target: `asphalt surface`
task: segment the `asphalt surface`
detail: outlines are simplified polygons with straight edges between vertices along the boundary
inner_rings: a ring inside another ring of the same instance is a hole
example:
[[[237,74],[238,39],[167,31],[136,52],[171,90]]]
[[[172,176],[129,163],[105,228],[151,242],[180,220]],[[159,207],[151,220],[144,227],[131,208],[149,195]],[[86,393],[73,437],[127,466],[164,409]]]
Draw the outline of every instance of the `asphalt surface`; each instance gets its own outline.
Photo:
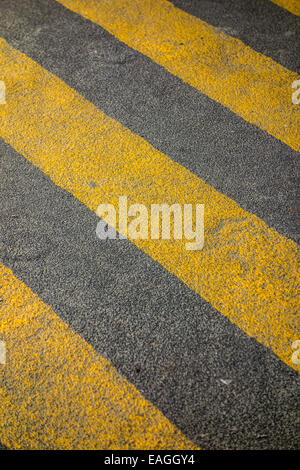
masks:
[[[219,28],[226,33],[241,40],[248,45],[257,51],[273,59],[287,68],[291,70],[299,71],[299,54],[298,49],[299,19],[290,12],[269,1],[253,0],[216,0],[212,1],[208,0],[172,0],[173,4],[190,14],[202,19],[212,25]]]
[[[299,214],[297,210],[299,167],[298,153],[283,143],[238,116],[185,83],[145,56],[125,45],[102,28],[72,12],[56,2],[25,0],[20,8],[19,0],[3,0],[0,5],[6,12],[0,19],[1,34],[9,43],[31,57],[48,70],[57,75],[107,114],[120,122],[176,161],[223,193],[235,200],[245,209],[257,215],[285,236],[297,241],[299,236]],[[274,16],[273,24],[278,16],[289,19],[288,30],[295,32],[297,23],[295,17],[273,4],[270,9]],[[282,45],[287,55],[290,45],[289,40]],[[245,10],[245,18],[249,18],[250,11]],[[66,44],[70,47],[66,55]]]
[[[9,268],[102,356],[108,358],[122,375],[130,382],[191,440],[204,449],[294,449],[299,447],[297,420],[299,404],[299,374],[279,359],[272,351],[244,332],[130,241],[99,241],[95,233],[98,217],[68,192],[54,184],[48,177],[0,138],[0,261]],[[56,75],[103,111],[220,191],[291,240],[299,241],[299,211],[297,207],[299,180],[299,156],[296,151],[190,86],[144,55],[127,46],[102,28],[51,0],[0,0],[0,37]],[[219,1],[173,0],[174,5],[214,25],[292,70],[297,70],[296,16],[268,1]]]
[[[28,163],[5,144],[1,142],[2,168],[2,180],[6,194],[2,207],[1,228],[1,260],[65,321],[101,354],[110,359],[117,368],[124,375],[174,423],[203,448],[235,448],[296,447],[298,435],[295,431],[298,373],[290,369],[259,343],[245,334],[177,279],[128,241],[99,241],[96,236],[97,217],[70,195],[53,184],[45,175]],[[220,379],[233,380],[230,386],[224,385]],[[18,215],[7,225],[7,219],[12,213]]]

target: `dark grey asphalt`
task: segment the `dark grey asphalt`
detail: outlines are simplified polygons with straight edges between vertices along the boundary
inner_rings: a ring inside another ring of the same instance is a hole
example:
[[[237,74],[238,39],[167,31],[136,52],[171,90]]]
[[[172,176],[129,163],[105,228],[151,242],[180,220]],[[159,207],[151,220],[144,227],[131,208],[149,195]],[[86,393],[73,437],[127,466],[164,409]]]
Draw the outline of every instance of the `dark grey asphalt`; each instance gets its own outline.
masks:
[[[297,437],[296,416],[299,405],[299,375],[285,365],[270,351],[245,334],[202,299],[127,240],[120,242],[101,242],[94,236],[98,218],[72,196],[56,186],[42,173],[0,139],[0,259],[8,267],[48,304],[101,354],[107,356],[130,381],[188,436],[203,448],[297,448],[299,441]],[[0,35],[73,87],[105,112],[148,140],[152,144],[260,217],[283,234],[297,241],[297,180],[299,173],[298,155],[288,147],[187,85],[147,58],[124,45],[101,28],[78,16],[51,0],[0,0]],[[290,17],[282,9],[272,7],[275,12],[269,22]],[[287,35],[281,48],[288,51],[291,38]],[[229,385],[221,384],[220,379],[233,380]],[[293,62],[294,52],[286,59]]]
[[[288,11],[269,0],[170,0],[174,5],[212,25],[221,29],[226,33],[241,40],[248,45],[257,51],[265,55],[270,57],[282,65],[291,70],[299,71],[300,65],[299,47],[300,19]]]

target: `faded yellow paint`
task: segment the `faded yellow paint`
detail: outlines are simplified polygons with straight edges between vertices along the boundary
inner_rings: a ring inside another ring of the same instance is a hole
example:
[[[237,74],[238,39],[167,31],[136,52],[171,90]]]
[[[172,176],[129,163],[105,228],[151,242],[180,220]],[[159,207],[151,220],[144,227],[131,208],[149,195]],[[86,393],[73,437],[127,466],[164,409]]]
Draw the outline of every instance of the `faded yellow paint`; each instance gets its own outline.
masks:
[[[172,73],[218,102],[227,107],[247,121],[256,125],[296,150],[300,150],[299,127],[299,108],[292,103],[291,83],[300,77],[294,72],[290,71],[269,58],[255,51],[238,40],[227,35],[220,30],[177,8],[166,0],[75,0],[59,0],[63,5],[100,25],[129,46],[139,51],[163,66]]]
[[[274,3],[289,11],[294,14],[298,16],[300,15],[300,0],[270,0]]]
[[[119,374],[110,361],[102,357],[64,322],[23,283],[14,277],[13,273],[0,263],[0,296],[2,300],[0,304],[0,338],[5,341],[7,349],[7,365],[0,365],[0,433],[3,444],[16,449],[195,449],[195,445],[184,436],[157,408],[143,397],[132,384]]]
[[[283,361],[295,368],[291,361],[291,343],[299,338],[299,325],[297,292],[299,268],[297,244],[279,234],[254,215],[244,210],[236,203],[154,148],[146,141],[106,115],[55,76],[1,40],[0,45],[0,68],[7,87],[7,105],[0,109],[0,135],[30,161],[51,177],[55,183],[68,191],[94,211],[100,203],[111,203],[117,206],[119,195],[127,195],[129,203],[142,203],[149,207],[153,203],[203,203],[205,207],[205,241],[203,250],[194,252],[185,250],[185,240],[136,240],[136,245],[193,289],[247,333],[273,350]],[[98,186],[92,189],[88,184],[93,180]]]

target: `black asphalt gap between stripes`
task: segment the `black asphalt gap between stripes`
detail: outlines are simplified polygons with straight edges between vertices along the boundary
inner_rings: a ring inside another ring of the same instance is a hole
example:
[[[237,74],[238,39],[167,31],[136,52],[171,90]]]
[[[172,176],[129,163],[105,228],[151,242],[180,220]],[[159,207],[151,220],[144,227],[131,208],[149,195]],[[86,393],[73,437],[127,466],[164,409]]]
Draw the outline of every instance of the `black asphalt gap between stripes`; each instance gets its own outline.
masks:
[[[66,82],[104,112],[147,140],[155,147],[237,202],[245,209],[255,214],[282,234],[299,242],[299,154],[261,129],[249,123],[171,74],[148,58],[130,48],[97,25],[72,12],[53,0],[2,0],[0,6],[0,36]],[[259,11],[269,11],[269,23],[290,20],[289,28],[295,28],[290,15],[280,8],[262,7],[268,2],[262,1]],[[282,49],[287,50],[290,46],[290,39],[279,33],[282,40]],[[257,16],[252,0],[245,14]],[[276,31],[271,28],[268,34],[276,41]],[[253,37],[259,37],[257,31],[253,29]]]
[[[0,260],[8,267],[65,321],[102,355],[108,358],[129,381],[191,439],[205,449],[295,449],[299,445],[296,420],[299,403],[299,375],[276,357],[271,351],[246,334],[180,281],[128,240],[99,241],[96,236],[97,216],[70,194],[57,186],[44,174],[0,139]]]
[[[177,7],[196,17],[212,25],[221,29],[227,34],[241,40],[255,50],[271,58],[290,70],[299,71],[300,66],[299,61],[299,48],[300,18],[269,0],[169,0]]]

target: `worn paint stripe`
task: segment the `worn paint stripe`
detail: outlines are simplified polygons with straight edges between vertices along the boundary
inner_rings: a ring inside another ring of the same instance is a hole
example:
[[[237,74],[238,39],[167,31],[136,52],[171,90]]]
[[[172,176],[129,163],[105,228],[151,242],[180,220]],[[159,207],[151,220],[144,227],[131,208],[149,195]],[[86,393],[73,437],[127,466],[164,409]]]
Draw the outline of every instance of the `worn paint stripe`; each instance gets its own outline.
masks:
[[[220,29],[231,36],[235,37],[255,50],[271,58],[290,70],[299,71],[299,57],[297,37],[299,29],[299,18],[288,11],[281,8],[269,0],[218,0],[211,2],[204,0],[170,0],[174,5],[188,13],[195,16],[208,23]]]
[[[295,15],[299,16],[300,14],[300,4],[299,0],[271,0],[272,2],[289,11]]]
[[[0,415],[0,433],[2,442],[9,447],[19,449],[196,449],[195,445],[190,441],[156,408],[139,393],[134,386],[119,374],[111,363],[100,355],[65,323],[23,283],[14,276],[11,270],[0,263],[1,284],[0,289],[1,300],[0,307],[0,334],[7,347],[7,360],[5,365],[0,365],[0,396],[1,400]]]
[[[256,125],[287,144],[296,150],[300,150],[299,127],[299,111],[291,98],[291,84],[300,77],[294,72],[290,71],[269,58],[253,50],[237,39],[229,36],[205,22],[182,11],[166,0],[104,0],[100,1],[92,0],[88,2],[81,0],[58,0],[65,6],[105,28],[126,44],[146,55],[186,82],[233,111],[247,121]]]
[[[7,104],[0,109],[2,137],[29,160],[49,175],[54,182],[70,192],[94,211],[100,203],[107,202],[118,205],[118,195],[127,195],[130,202],[144,203],[148,208],[152,203],[203,203],[205,207],[205,246],[202,251],[186,251],[185,241],[147,240],[134,241],[138,246],[207,300],[217,309],[246,332],[270,348],[284,361],[291,366],[291,343],[298,338],[297,309],[297,284],[298,280],[297,245],[280,235],[255,216],[245,211],[236,203],[222,194],[154,148],[146,141],[103,113],[55,76],[46,71],[36,63],[1,40],[0,64],[8,92]],[[95,183],[92,190],[89,184],[90,180]]]

